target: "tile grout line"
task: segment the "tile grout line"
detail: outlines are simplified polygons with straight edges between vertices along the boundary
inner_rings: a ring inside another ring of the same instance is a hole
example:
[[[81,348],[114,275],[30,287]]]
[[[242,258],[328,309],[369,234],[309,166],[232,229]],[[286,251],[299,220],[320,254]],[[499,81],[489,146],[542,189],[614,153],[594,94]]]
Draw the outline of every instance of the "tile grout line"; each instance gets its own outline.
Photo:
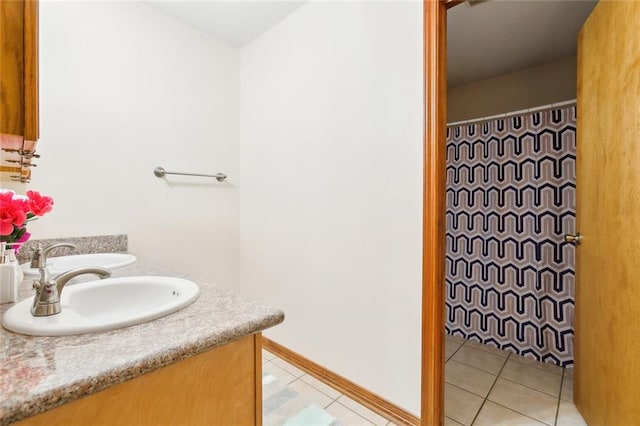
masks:
[[[311,384],[306,382],[301,378],[305,375],[304,373],[301,377],[296,377],[293,381],[286,383],[286,387],[296,382],[296,381],[300,381],[311,387],[323,395],[330,399],[330,401],[323,409],[327,409],[335,403],[339,404],[340,406],[354,414],[370,424],[375,426],[375,424],[368,419],[361,415],[357,412],[338,401],[338,399],[345,395],[341,393],[335,398],[333,398]],[[279,368],[284,371],[290,375],[295,376],[284,368],[272,362],[277,356],[263,363],[264,364],[270,363],[274,366]],[[316,401],[310,401],[313,403]]]
[[[493,383],[487,394],[483,400],[481,405],[470,424],[470,426],[474,424],[487,401],[489,396],[492,391],[506,364],[511,355],[510,353],[505,359],[503,364],[500,370],[496,376],[496,378]]]
[[[567,378],[566,373],[566,368],[562,366],[562,370],[559,374],[554,371],[534,365],[530,365],[517,359],[521,355],[499,348],[490,347],[493,349],[498,349],[508,353],[504,361],[500,370],[496,376],[494,381],[486,396],[484,397],[447,381],[446,383],[459,389],[461,389],[484,399],[471,424],[472,425],[477,419],[497,381],[500,377],[504,380],[524,387],[547,396],[557,399],[554,421],[551,426],[557,426],[560,405],[562,400],[562,392],[564,383]],[[506,365],[510,359],[526,368],[538,370],[561,377],[559,391],[557,396],[501,376]],[[501,356],[494,352],[471,346],[465,345],[472,340],[465,339],[445,362],[445,364],[452,359],[459,350],[464,346],[499,357]],[[491,401],[493,403],[506,409],[510,410],[541,424],[548,424],[526,414],[507,406]],[[477,367],[458,360],[453,360],[461,364],[492,375],[494,374]],[[542,362],[535,360],[531,359],[531,361]],[[530,360],[526,357],[525,360]]]
[[[562,391],[564,383],[565,377],[565,373],[566,369],[563,369],[563,372],[560,387],[560,392],[558,398],[556,413],[554,424],[555,425],[557,425],[559,413],[560,404],[561,404]]]
[[[319,393],[327,398],[330,402],[321,408],[325,409],[339,398],[339,395],[337,398],[333,399],[333,398],[311,384],[303,380],[301,376],[294,381],[286,385],[288,386],[293,384],[297,382],[301,382]],[[313,400],[309,402],[315,403],[318,401]]]
[[[290,363],[283,359],[276,356],[276,357],[271,360],[271,362],[275,365],[279,367],[291,375],[297,378],[299,378],[303,376],[307,373],[290,364]],[[272,362],[276,359],[277,359],[283,363],[295,369],[299,372],[295,372],[286,368],[286,367],[276,364],[278,363]]]
[[[470,391],[455,384],[444,381],[444,382],[450,386],[452,386],[464,391],[478,397],[482,399],[484,399],[487,397],[478,394],[474,392]],[[496,375],[496,379],[497,381],[497,377]]]
[[[495,384],[499,378],[510,382],[544,394],[551,397],[555,398],[555,396],[546,393],[511,380],[505,378],[500,376],[502,368],[500,372],[496,377],[493,383],[486,396],[483,396],[464,388],[452,383],[446,382],[445,383],[483,399],[483,403],[480,408],[476,415],[477,416],[484,405]],[[498,403],[494,401],[489,401],[495,404],[529,418],[539,423],[544,424],[549,426],[553,426],[546,423],[540,420],[534,418],[511,407]],[[506,359],[503,368],[506,366]],[[475,416],[473,421],[476,420]],[[471,366],[470,366],[472,368],[476,368]]]
[[[513,362],[517,362],[517,363],[522,365],[526,368],[533,368],[553,375],[563,377],[564,372],[559,374],[552,371],[546,370],[548,369],[538,367],[534,365],[529,365],[525,363],[513,359]],[[468,367],[472,367],[476,369],[484,372],[488,374],[495,375],[495,373],[483,369],[467,363],[463,361],[459,361],[455,358],[454,361],[467,366]],[[498,358],[502,358],[499,355],[486,351],[469,346],[469,349],[471,349],[491,355]],[[515,357],[520,355],[511,352],[505,351],[507,355],[504,360],[510,360],[512,355]],[[538,391],[546,394],[551,396],[555,396],[542,391]],[[455,353],[447,360],[448,361],[455,356]],[[456,352],[464,345],[464,342]],[[514,380],[505,379],[511,382]],[[513,382],[516,383],[521,384],[523,383]],[[540,362],[539,360],[535,362]],[[528,387],[530,386],[522,385]]]
[[[532,417],[514,408],[492,401],[491,402],[495,404],[510,410],[535,421],[541,424],[549,426],[554,426],[557,422],[557,418],[559,407],[560,395],[558,398],[558,404],[554,424],[551,425],[540,420]],[[537,391],[537,390],[524,385],[502,377],[498,377],[505,380],[533,390]],[[545,394],[545,395],[552,396],[543,392],[538,391]],[[562,385],[562,379],[561,381],[561,387]],[[488,400],[488,394],[487,397]]]
[[[457,353],[460,349],[461,348],[463,347],[466,342],[462,342],[455,351],[445,360],[445,364]]]
[[[500,373],[496,373],[489,371],[485,370],[476,366],[457,360],[453,359],[450,360],[453,361],[468,367],[473,368],[487,374],[494,376],[498,374]],[[500,372],[502,370],[501,368]],[[505,360],[507,359],[506,357]]]
[[[520,355],[509,352],[518,358],[515,358],[514,357],[513,361],[524,365],[529,367],[534,368],[559,376],[564,376],[564,367],[558,366],[557,364],[549,363],[530,358],[525,358]],[[550,369],[543,367],[539,365],[529,365],[528,362],[534,362],[543,365],[557,366],[563,369],[563,371],[559,373],[554,372]],[[517,359],[519,358],[525,360],[524,361]]]
[[[374,423],[358,413],[336,400],[336,401],[333,402],[336,403],[340,405],[344,408],[350,411],[356,415],[361,418],[368,423],[375,426],[375,423]],[[333,405],[333,403],[327,407],[327,408],[331,405]]]
[[[564,370],[560,373],[556,373],[544,367],[533,365],[528,365],[527,361],[535,362],[539,364],[556,366],[557,364],[543,362],[543,361],[532,358],[527,358],[521,355],[506,349],[491,346],[485,343],[474,341],[462,337],[463,341],[460,346],[455,352],[456,352],[463,346],[470,342],[480,345],[507,353],[508,357],[513,356],[512,360],[521,364],[525,364],[525,366],[538,369],[559,376],[564,376],[565,367],[558,366]],[[473,349],[499,357],[499,355],[492,351],[478,347],[468,346],[468,348]],[[445,335],[445,340],[449,335]],[[451,356],[455,355],[455,353]]]
[[[477,347],[470,346],[470,348],[479,350],[480,351],[496,355],[494,350],[496,350],[507,353],[508,354],[512,354],[513,352],[508,351],[508,350],[488,345],[488,344],[483,343],[471,340],[466,340],[465,343],[470,342],[480,345],[484,346],[485,348]],[[489,348],[493,350],[488,350],[486,348]]]
[[[543,425],[550,426],[554,426],[532,417],[513,408],[496,402],[494,401],[489,401],[494,404],[514,412],[519,414],[532,420]]]
[[[303,379],[304,375],[308,375],[311,377],[308,373],[304,373],[299,376],[297,376],[285,368],[280,366],[277,364],[272,362],[274,359],[278,359],[282,360],[285,364],[292,365],[276,355],[270,360],[263,364],[265,364],[270,362],[275,366],[278,367],[290,375],[294,376],[296,378],[287,384],[287,386],[297,381],[301,381],[315,390],[319,392],[323,395],[330,399],[331,401],[327,406],[332,404],[332,403],[337,401],[340,397],[345,395],[328,385],[330,388],[339,393],[339,395],[335,398],[333,398],[320,389],[308,382]]]
[[[297,377],[293,374],[292,374],[287,370],[283,368],[272,362],[274,360],[269,360],[271,361],[264,362],[262,365],[262,369],[264,373],[264,368],[265,364],[269,364],[270,363],[275,367],[278,369],[282,370],[284,372],[288,375],[294,377],[294,379],[288,382],[283,381],[283,383],[286,383],[286,387],[301,378]]]
[[[497,374],[489,371],[488,371],[473,365],[471,365],[465,362],[457,360],[450,358],[454,361],[464,365],[468,367],[471,367],[481,371],[488,374],[492,375],[496,375]],[[504,360],[505,363],[509,357],[508,355]],[[497,357],[499,356],[491,354],[489,354]],[[496,373],[499,374],[502,370],[502,368],[501,368],[499,373]]]
[[[559,393],[557,397],[548,393],[515,381],[501,376],[508,361],[512,359],[516,362],[519,362],[513,358],[519,355],[503,350],[507,355],[503,362],[499,372],[495,375],[489,372],[472,365],[456,360],[455,361],[461,364],[493,376],[496,376],[490,388],[484,397],[454,384],[446,382],[450,385],[465,391],[482,399],[482,403],[475,415],[471,423],[472,426],[477,420],[480,413],[487,402],[488,398],[499,378],[519,385],[534,391],[539,392],[545,395],[557,398],[556,409],[553,425],[557,425],[559,410],[562,398],[562,389],[565,381],[568,377],[566,375],[566,368],[563,368],[560,374],[531,365],[523,365],[527,368],[538,369],[561,377]],[[376,425],[365,417],[338,401],[344,394],[340,393],[335,399],[313,385],[303,380],[304,374],[297,376],[285,368],[273,362],[278,357],[272,354],[273,358],[269,360],[263,360],[263,366],[269,363],[295,378],[285,386],[289,386],[297,381],[301,381],[329,399],[331,401],[323,408],[326,409],[336,403],[371,424]],[[501,355],[470,346],[465,346],[470,340],[464,340],[445,361],[445,364],[453,358],[463,346],[468,348],[477,350],[497,357]],[[491,401],[493,403],[506,409],[510,410],[542,424],[547,424],[543,422],[511,408]],[[450,341],[457,344],[458,342]]]
[[[332,403],[337,401],[341,396],[345,395],[341,393],[330,386],[326,385],[335,391],[339,393],[339,394],[336,398],[332,398],[331,396],[327,394],[323,391],[312,384],[304,380],[303,377],[309,374],[304,374],[304,375],[298,378],[298,380],[299,380],[310,386],[314,389],[331,399]],[[314,376],[309,376],[312,377]]]
[[[554,398],[560,398],[560,396],[556,396],[532,387],[527,385],[505,377],[500,377],[504,380],[527,388],[543,394]],[[561,377],[560,392],[561,395],[563,377]]]

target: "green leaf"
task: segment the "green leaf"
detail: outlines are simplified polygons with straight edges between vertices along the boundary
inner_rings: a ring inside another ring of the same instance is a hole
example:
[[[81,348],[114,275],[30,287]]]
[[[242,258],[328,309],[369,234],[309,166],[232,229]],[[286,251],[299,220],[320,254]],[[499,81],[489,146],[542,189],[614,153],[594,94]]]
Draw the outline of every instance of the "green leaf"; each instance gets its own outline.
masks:
[[[16,234],[16,240],[18,240],[25,234],[27,230],[26,227],[22,227],[17,229],[17,233],[16,231],[14,231]]]

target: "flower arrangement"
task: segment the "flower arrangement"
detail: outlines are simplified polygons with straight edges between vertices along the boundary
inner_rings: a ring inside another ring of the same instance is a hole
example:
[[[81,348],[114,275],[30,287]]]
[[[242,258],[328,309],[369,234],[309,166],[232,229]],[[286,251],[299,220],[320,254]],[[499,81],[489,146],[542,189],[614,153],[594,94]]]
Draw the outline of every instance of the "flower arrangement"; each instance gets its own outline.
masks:
[[[17,195],[12,191],[1,190],[0,193],[0,241],[6,242],[8,248],[19,249],[20,245],[28,240],[30,235],[26,228],[28,222],[36,219],[52,210],[54,203],[51,197],[42,195],[36,191],[27,191],[26,196]]]

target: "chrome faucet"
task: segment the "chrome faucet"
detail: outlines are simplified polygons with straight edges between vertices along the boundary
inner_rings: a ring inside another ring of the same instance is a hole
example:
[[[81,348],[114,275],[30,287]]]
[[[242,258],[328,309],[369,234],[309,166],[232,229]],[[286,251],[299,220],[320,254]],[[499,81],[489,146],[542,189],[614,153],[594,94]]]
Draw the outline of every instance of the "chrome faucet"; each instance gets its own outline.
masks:
[[[47,266],[47,259],[48,255],[52,250],[63,247],[67,247],[75,249],[75,245],[64,243],[56,244],[44,249],[39,243],[34,251],[30,267],[39,269],[40,275],[40,280],[33,281],[33,287],[36,292],[31,309],[32,316],[48,316],[57,314],[61,312],[60,295],[65,285],[74,277],[84,274],[96,274],[102,279],[110,276],[111,272],[106,269],[99,267],[82,267],[67,271],[51,279]]]

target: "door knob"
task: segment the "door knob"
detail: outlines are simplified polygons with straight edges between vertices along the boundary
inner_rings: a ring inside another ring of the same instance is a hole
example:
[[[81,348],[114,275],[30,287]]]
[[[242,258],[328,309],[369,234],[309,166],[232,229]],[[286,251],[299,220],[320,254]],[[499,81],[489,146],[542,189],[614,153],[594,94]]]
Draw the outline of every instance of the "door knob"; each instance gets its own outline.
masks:
[[[564,237],[565,242],[572,244],[576,246],[580,245],[582,241],[582,235],[579,233],[574,234],[576,235],[566,234]]]

